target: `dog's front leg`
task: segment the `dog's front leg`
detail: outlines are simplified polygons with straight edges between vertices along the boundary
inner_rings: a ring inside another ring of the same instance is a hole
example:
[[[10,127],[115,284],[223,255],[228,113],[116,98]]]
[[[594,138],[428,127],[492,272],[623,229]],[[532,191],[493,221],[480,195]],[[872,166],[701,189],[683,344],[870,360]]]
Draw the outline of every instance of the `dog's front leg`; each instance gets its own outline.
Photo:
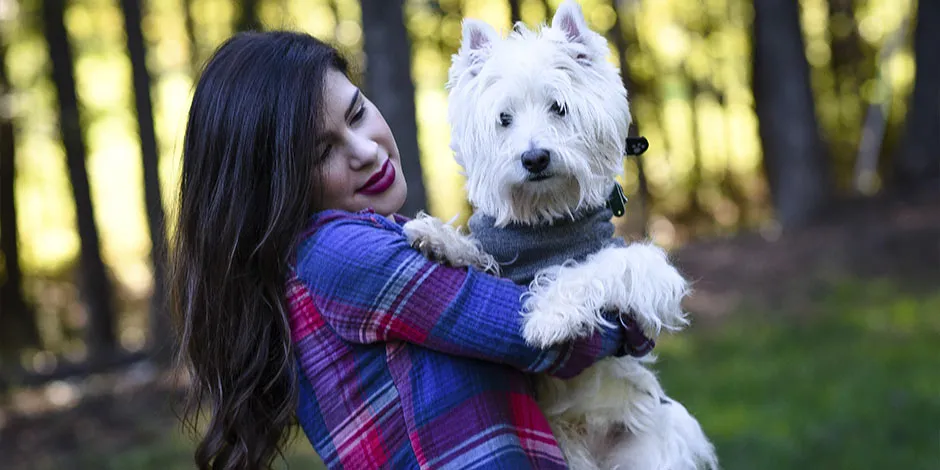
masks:
[[[421,211],[416,218],[406,223],[403,228],[409,244],[420,251],[429,259],[441,262],[456,267],[473,266],[487,272],[498,273],[498,266],[493,257],[483,251],[477,242],[468,235],[461,233],[459,229]]]
[[[619,251],[608,261],[616,266],[612,269],[621,271],[629,279],[626,285],[618,283],[610,284],[612,288],[628,288],[620,290],[611,290],[610,296],[616,306],[627,304],[628,309],[623,311],[633,315],[643,329],[646,336],[651,338],[657,336],[663,328],[674,331],[681,329],[688,325],[688,320],[682,308],[682,301],[690,292],[689,283],[670,262],[665,251],[651,242],[630,244]]]
[[[687,321],[681,307],[681,302],[688,290],[687,282],[669,262],[662,250],[652,245],[635,244],[625,247],[610,247],[593,254],[580,264],[571,262],[539,272],[530,286],[524,305],[524,336],[530,344],[543,347],[589,334],[598,326],[611,326],[610,321],[602,316],[604,311],[618,311],[634,315],[648,337],[656,337],[662,328],[677,329],[685,325]]]
[[[599,263],[588,260],[580,264],[570,261],[562,265],[547,268],[537,273],[524,297],[523,312],[524,317],[523,336],[529,344],[539,347],[546,347],[575,338],[591,334],[596,326],[614,326],[611,322],[602,316],[603,311],[610,303],[606,285],[615,282],[624,282],[623,276],[602,269]]]

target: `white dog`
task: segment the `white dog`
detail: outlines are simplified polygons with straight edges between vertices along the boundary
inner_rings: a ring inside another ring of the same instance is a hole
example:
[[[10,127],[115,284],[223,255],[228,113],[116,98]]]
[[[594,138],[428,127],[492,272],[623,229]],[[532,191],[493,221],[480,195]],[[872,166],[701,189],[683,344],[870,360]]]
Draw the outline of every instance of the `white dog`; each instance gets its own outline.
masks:
[[[657,336],[662,329],[677,330],[688,324],[680,304],[688,291],[687,283],[668,260],[663,250],[649,243],[627,245],[612,236],[611,213],[605,206],[622,166],[627,130],[631,120],[626,93],[617,69],[605,60],[609,52],[605,38],[588,29],[578,4],[567,0],[558,8],[551,25],[532,32],[520,23],[505,40],[485,22],[464,20],[462,43],[449,71],[451,141],[457,159],[466,172],[468,196],[476,211],[470,223],[474,239],[435,219],[422,215],[404,226],[411,242],[429,256],[460,266],[474,266],[500,271],[517,282],[532,282],[524,303],[523,333],[529,343],[543,347],[588,334],[600,325],[610,326],[602,311],[629,312],[648,338]],[[655,375],[643,365],[653,360],[627,356],[603,360],[573,380],[540,377],[537,394],[571,468],[580,469],[672,470],[718,467],[714,450],[698,423],[682,405],[666,396]]]

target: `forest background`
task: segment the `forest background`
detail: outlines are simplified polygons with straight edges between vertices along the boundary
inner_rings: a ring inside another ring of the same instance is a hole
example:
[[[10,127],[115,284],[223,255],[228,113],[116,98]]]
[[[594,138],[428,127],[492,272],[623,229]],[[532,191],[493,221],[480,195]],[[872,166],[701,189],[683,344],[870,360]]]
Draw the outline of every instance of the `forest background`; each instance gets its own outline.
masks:
[[[621,67],[635,118],[634,135],[644,135],[652,146],[642,157],[625,158],[624,189],[630,198],[627,217],[617,220],[619,234],[629,238],[649,237],[673,252],[680,265],[696,282],[692,330],[660,341],[660,369],[669,392],[688,405],[714,439],[726,468],[935,468],[940,462],[940,288],[940,1],[925,0],[581,0],[590,27],[609,38],[612,61]],[[399,142],[410,189],[405,214],[424,208],[440,218],[464,220],[471,214],[449,144],[445,82],[450,57],[459,47],[461,18],[474,16],[506,31],[516,19],[533,26],[551,17],[558,0],[0,0],[0,415],[0,468],[27,468],[150,468],[189,467],[192,442],[176,429],[167,405],[178,399],[163,283],[166,240],[173,228],[183,126],[199,67],[221,42],[239,30],[303,30],[337,44],[352,62],[354,78],[385,114]],[[317,462],[307,442],[300,439],[289,457],[299,462]]]

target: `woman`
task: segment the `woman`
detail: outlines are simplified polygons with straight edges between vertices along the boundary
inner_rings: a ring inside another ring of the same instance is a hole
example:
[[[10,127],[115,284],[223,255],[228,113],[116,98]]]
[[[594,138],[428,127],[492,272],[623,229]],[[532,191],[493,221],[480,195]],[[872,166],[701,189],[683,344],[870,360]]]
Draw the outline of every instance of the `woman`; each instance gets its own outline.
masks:
[[[518,311],[524,288],[470,269],[457,269],[430,262],[407,244],[398,215],[407,191],[395,140],[380,113],[346,77],[346,64],[333,48],[303,33],[242,33],[225,42],[209,61],[196,87],[185,135],[179,216],[174,243],[172,287],[181,325],[181,354],[192,374],[192,413],[207,407],[211,418],[194,456],[199,468],[267,468],[285,441],[289,425],[296,417],[318,454],[330,468],[564,468],[564,461],[544,417],[536,406],[525,373],[571,376],[619,349],[624,335],[619,329],[603,330],[579,341],[543,351],[529,347],[521,337]]]

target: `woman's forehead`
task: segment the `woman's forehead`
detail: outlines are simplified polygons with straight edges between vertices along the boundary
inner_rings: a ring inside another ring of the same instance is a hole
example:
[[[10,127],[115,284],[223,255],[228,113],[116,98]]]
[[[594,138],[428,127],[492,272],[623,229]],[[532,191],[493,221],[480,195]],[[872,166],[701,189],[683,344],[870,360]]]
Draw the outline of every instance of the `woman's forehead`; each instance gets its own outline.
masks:
[[[351,105],[357,94],[358,88],[350,82],[348,78],[342,73],[331,68],[325,77],[323,98],[324,118],[324,122],[328,125],[334,122],[341,122],[345,121],[345,114]]]
[[[344,74],[331,68],[325,77],[324,90],[324,99],[327,103],[336,104],[343,108],[343,110],[357,90],[356,86],[352,84]]]

